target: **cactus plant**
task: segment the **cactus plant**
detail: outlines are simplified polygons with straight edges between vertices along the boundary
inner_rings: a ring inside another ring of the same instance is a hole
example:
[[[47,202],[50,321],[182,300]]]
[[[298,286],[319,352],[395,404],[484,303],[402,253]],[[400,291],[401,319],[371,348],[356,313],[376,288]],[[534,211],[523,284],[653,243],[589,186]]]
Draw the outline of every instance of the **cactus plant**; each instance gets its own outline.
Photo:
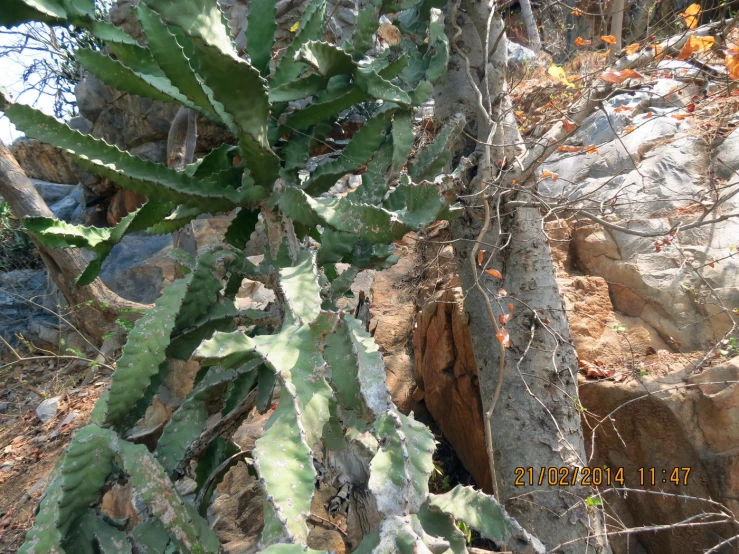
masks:
[[[173,482],[183,473],[192,473],[201,489],[222,462],[230,459],[229,432],[254,408],[264,413],[277,403],[251,455],[264,493],[264,527],[260,545],[263,553],[321,552],[308,549],[310,514],[320,459],[336,484],[365,490],[376,517],[355,552],[467,552],[453,521],[460,517],[502,546],[538,551],[540,545],[519,528],[491,498],[466,488],[435,497],[428,489],[434,443],[430,430],[393,406],[386,384],[384,362],[375,342],[359,321],[337,307],[360,269],[389,267],[395,260],[393,243],[409,231],[457,214],[432,181],[449,163],[448,145],[458,136],[463,120],[449,121],[434,141],[412,157],[414,109],[427,99],[446,66],[449,54],[442,13],[431,2],[370,0],[362,6],[353,40],[342,47],[320,41],[326,13],[325,0],[309,0],[289,48],[273,60],[276,1],[251,0],[245,58],[239,56],[216,0],[142,0],[135,9],[147,41],[144,47],[113,25],[92,21],[93,0],[12,0],[0,15],[0,26],[34,20],[85,27],[108,44],[115,59],[101,52],[80,51],[77,58],[88,71],[121,91],[182,104],[223,125],[235,135],[237,144],[222,146],[180,172],[139,158],[11,100],[0,90],[0,109],[28,136],[65,148],[83,167],[147,197],[150,201],[111,229],[88,228],[37,217],[26,222],[28,229],[49,246],[86,248],[98,254],[79,280],[88,284],[98,273],[106,256],[127,232],[170,233],[201,214],[238,210],[225,236],[225,244],[200,253],[196,261],[179,255],[185,276],[171,284],[131,331],[107,392],[100,396],[89,426],[76,433],[47,490],[22,552],[217,552],[218,541],[194,505],[179,496]],[[192,359],[201,363],[200,379],[166,425],[153,453],[126,438],[172,367],[171,358]],[[135,526],[108,520],[95,509],[107,479],[127,479],[146,508]],[[311,147],[324,140],[340,112],[361,106],[372,114],[341,150],[308,172]],[[270,311],[238,310],[233,300],[244,277],[261,281],[274,290],[277,299]],[[397,13],[396,25],[405,33],[400,43],[383,51],[372,50],[380,13]],[[257,265],[246,258],[243,251],[261,217],[270,234],[264,260]],[[362,171],[360,187],[341,198],[325,195],[342,177]],[[221,422],[206,429],[209,415],[220,410]],[[466,501],[480,508],[482,517],[464,506]]]

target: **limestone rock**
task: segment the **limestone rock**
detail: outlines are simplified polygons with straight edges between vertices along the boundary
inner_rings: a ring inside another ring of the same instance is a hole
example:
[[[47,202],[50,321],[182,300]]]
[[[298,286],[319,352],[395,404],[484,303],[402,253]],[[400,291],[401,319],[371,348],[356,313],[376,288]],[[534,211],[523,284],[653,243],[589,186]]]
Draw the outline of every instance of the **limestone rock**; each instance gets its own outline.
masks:
[[[545,179],[540,186],[542,193],[578,203],[617,225],[638,231],[670,230],[677,223],[694,220],[701,210],[686,210],[687,200],[701,201],[711,195],[707,176],[713,171],[727,179],[738,162],[739,133],[735,131],[713,153],[703,139],[692,132],[689,124],[671,117],[649,117],[649,114],[668,115],[675,105],[684,105],[696,91],[685,90],[685,83],[661,78],[657,83],[662,95],[643,91],[613,97],[604,103],[604,111],[598,110],[586,119],[570,140],[571,144],[598,145],[598,155],[576,155],[557,152],[544,163],[541,169],[568,177],[557,181]],[[739,306],[739,260],[728,255],[739,240],[739,222],[730,219],[679,233],[679,245],[686,258],[668,245],[656,249],[655,242],[665,237],[640,237],[582,220],[572,229],[574,263],[583,273],[604,278],[616,309],[631,317],[638,317],[654,329],[665,342],[691,349],[702,348],[723,337],[732,324],[717,304]],[[717,214],[735,212],[739,201],[733,198]],[[706,282],[702,282],[689,267],[690,262],[700,268]],[[709,286],[718,293],[720,303],[710,297]],[[722,259],[714,268],[707,265],[718,259]],[[624,132],[631,125],[636,126],[632,132]]]

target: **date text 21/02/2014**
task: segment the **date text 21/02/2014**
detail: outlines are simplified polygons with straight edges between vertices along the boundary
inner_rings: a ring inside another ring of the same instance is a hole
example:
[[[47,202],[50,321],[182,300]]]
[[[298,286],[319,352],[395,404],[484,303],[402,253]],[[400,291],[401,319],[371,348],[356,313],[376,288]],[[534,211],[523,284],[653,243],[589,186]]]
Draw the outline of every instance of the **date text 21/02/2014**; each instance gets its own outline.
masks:
[[[575,467],[515,467],[515,477],[514,486],[520,486],[624,486],[627,480],[627,470],[621,467]],[[660,468],[652,467],[640,467],[635,470],[629,470],[629,483],[644,486],[672,485],[687,486],[691,467]]]

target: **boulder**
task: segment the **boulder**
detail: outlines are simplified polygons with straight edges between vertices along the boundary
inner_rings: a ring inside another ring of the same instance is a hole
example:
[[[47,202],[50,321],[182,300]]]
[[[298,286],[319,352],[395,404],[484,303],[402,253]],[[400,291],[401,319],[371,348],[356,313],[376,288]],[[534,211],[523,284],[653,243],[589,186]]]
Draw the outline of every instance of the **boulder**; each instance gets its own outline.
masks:
[[[48,206],[56,218],[71,224],[86,224],[86,216],[84,206],[84,192],[81,186],[77,186],[73,188],[72,192],[60,200]]]
[[[31,180],[36,190],[42,198],[48,205],[52,205],[68,196],[77,190],[77,186],[72,184],[61,184],[49,182],[31,178]]]
[[[168,258],[166,254],[171,248],[171,236],[167,235],[162,236],[128,235],[119,243],[115,246],[104,263],[100,276],[104,283],[113,291],[123,297],[130,300],[143,303],[153,303],[159,295],[164,285],[174,280],[174,262]]]
[[[57,148],[30,138],[22,137],[15,140],[10,147],[12,153],[29,178],[55,183],[74,184],[78,182],[73,163],[69,156]]]

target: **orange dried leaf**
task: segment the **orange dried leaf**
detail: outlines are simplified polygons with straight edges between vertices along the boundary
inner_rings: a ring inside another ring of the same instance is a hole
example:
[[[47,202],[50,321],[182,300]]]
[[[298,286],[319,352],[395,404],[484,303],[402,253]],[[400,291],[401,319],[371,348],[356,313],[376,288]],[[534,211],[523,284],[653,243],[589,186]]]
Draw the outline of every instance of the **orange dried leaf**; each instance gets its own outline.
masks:
[[[607,82],[619,84],[623,82],[628,79],[643,79],[645,76],[631,69],[625,69],[620,71],[612,70],[603,72],[600,76],[601,79]]]
[[[613,45],[616,41],[616,37],[612,35],[605,35],[607,36],[602,36],[600,37],[602,41],[610,45]]]
[[[573,146],[563,145],[563,146],[556,147],[558,151],[574,153],[580,152],[582,151],[584,147],[580,146]]]
[[[504,325],[510,320],[511,316],[511,314],[506,314],[504,315],[502,314],[498,316],[499,323],[502,325]]]
[[[692,116],[692,114],[674,114],[671,116],[675,119],[679,120],[683,120],[687,118]]]
[[[594,145],[591,145],[585,148],[585,152],[589,154],[595,154],[599,152],[598,148]]]
[[[616,113],[620,113],[633,110],[633,108],[628,106],[620,106],[614,109],[615,114]]]
[[[631,125],[624,128],[625,135],[626,134],[628,134],[634,131],[636,127],[633,125]]]
[[[661,46],[657,44],[652,44],[652,49],[654,50],[654,54],[655,58],[656,58],[660,57],[663,53],[665,49]]]
[[[502,344],[506,348],[510,346],[510,338],[509,334],[507,330],[503,328],[500,328],[496,334],[496,336],[498,339]]]
[[[477,257],[477,261],[478,265],[482,265],[484,258],[485,250],[480,249],[478,252]]]
[[[591,40],[587,40],[582,38],[578,36],[575,40],[574,42],[575,46],[580,47],[589,45],[593,42]]]
[[[711,49],[715,42],[715,38],[711,36],[700,37],[693,35],[691,35],[683,47],[678,57],[678,60],[686,60],[694,53]]]
[[[540,176],[541,179],[551,178],[555,183],[558,180],[559,176],[558,174],[547,170],[544,170]]]
[[[577,8],[576,8],[571,11],[572,16],[573,15],[578,16],[583,16],[584,14],[584,13],[581,9]]]
[[[640,43],[632,43],[625,48],[624,51],[626,55],[630,55],[634,54],[639,51],[640,47]]]
[[[515,312],[514,305],[511,303],[509,303],[508,305],[509,311],[510,309],[511,314]]]
[[[490,275],[499,279],[502,279],[503,277],[501,273],[494,269],[490,269],[486,270],[486,273],[490,274]]]
[[[586,377],[593,378],[610,378],[615,374],[615,370],[603,367],[602,363],[598,361],[590,362],[583,360],[578,360],[578,364],[581,370],[585,373]]]
[[[733,80],[739,80],[739,49],[727,49],[725,57],[725,61],[726,67],[729,73],[729,77]]]
[[[684,21],[688,29],[694,29],[698,26],[699,20],[697,16],[701,13],[701,8],[699,4],[695,3],[690,5],[684,12],[679,14],[678,17],[684,20]]]
[[[604,52],[605,53],[599,54],[599,57],[604,58],[604,59],[608,57],[610,55],[611,51],[611,49],[609,49]]]
[[[645,116],[646,119],[651,118],[654,114],[654,112],[650,111],[646,113]]]
[[[566,119],[561,120],[565,129],[568,133],[572,131],[576,126],[576,124]]]

